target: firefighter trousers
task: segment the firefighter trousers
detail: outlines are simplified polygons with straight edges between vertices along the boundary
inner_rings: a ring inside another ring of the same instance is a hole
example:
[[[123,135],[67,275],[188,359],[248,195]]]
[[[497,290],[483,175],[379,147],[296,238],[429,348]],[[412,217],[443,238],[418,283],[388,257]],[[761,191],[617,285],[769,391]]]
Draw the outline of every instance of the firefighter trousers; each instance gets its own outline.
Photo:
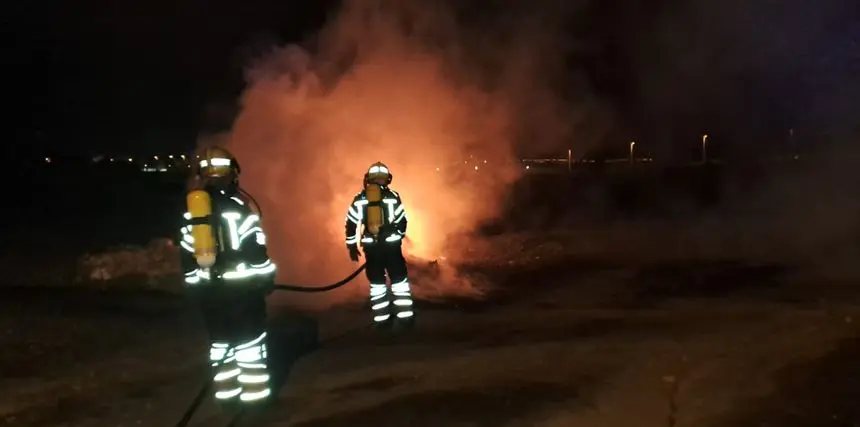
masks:
[[[245,403],[264,402],[271,394],[270,378],[267,353],[266,308],[266,293],[256,289],[242,289],[238,285],[236,289],[202,289],[194,294],[208,331],[210,344],[208,360],[211,368],[214,396],[221,403],[241,402]]]
[[[373,319],[376,324],[387,324],[393,319],[405,322],[412,322],[414,318],[414,309],[406,263],[399,242],[393,243],[378,242],[364,246],[364,252],[366,260],[366,275],[370,285],[370,303],[373,314]],[[390,283],[390,289],[386,282],[386,275]]]

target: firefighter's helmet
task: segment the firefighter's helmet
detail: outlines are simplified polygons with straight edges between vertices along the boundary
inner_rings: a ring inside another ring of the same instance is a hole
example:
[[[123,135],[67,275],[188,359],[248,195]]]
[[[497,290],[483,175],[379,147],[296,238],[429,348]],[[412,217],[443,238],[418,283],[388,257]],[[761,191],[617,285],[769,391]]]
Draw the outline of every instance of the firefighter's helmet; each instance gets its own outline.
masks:
[[[196,160],[197,162],[198,175],[202,178],[223,178],[230,177],[236,180],[241,171],[238,163],[234,156],[227,150],[217,146],[202,149]]]
[[[365,183],[372,182],[381,185],[388,185],[392,182],[393,176],[387,166],[381,162],[376,162],[371,165],[364,177]]]

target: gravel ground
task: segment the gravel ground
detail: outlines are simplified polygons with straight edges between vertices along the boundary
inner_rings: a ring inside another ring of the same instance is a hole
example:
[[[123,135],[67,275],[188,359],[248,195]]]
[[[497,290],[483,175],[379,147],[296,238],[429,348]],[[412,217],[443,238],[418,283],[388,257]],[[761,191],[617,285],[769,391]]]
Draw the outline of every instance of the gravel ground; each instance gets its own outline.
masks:
[[[285,307],[272,307],[275,342],[272,354],[285,378],[272,409],[245,419],[244,425],[308,427],[375,426],[469,426],[720,427],[860,427],[860,364],[860,287],[790,282],[779,269],[726,263],[665,265],[659,268],[593,268],[562,259],[554,264],[497,279],[497,298],[470,305],[425,304],[416,330],[406,334],[381,333],[367,328],[368,314],[357,310],[332,310],[311,316],[292,313]],[[199,387],[205,337],[193,310],[177,297],[150,295],[18,289],[8,291],[0,310],[0,371],[0,421],[9,426],[101,427],[174,425]],[[207,402],[192,426],[226,426],[227,417]],[[309,352],[316,331],[323,345]]]

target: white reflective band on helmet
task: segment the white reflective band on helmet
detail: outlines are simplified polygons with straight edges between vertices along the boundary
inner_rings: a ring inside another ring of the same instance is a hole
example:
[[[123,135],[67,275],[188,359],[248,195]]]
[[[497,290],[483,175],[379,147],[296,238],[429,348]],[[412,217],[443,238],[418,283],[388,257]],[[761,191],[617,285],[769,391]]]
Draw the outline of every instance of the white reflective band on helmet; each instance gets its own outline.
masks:
[[[385,174],[389,174],[389,172],[388,167],[375,165],[370,168],[368,172],[370,174],[376,174],[380,173]]]
[[[232,160],[225,158],[211,158],[211,166],[215,167],[222,166],[230,166]],[[210,166],[210,161],[204,160],[199,161],[200,167],[206,167]]]

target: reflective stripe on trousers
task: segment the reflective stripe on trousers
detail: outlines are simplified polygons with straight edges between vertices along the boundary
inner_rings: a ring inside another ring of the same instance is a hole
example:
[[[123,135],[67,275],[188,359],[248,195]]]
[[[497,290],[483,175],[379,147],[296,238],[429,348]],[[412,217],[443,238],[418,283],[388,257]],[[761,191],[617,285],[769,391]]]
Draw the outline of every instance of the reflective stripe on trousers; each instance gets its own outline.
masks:
[[[270,381],[270,376],[268,372],[267,357],[266,332],[264,332],[255,339],[230,347],[228,343],[220,342],[212,343],[210,349],[210,361],[214,371],[214,378],[215,398],[221,400],[228,400],[238,397],[243,402],[252,402],[267,398],[271,394]]]
[[[385,284],[370,283],[370,301],[374,322],[383,322],[389,320],[391,316],[391,307],[393,302],[395,315],[400,319],[410,318],[414,315],[410,284],[407,278],[391,285],[391,292],[393,295],[393,301],[390,301],[388,297],[388,286]]]
[[[397,318],[403,319],[412,317],[414,314],[413,307],[413,301],[411,295],[410,283],[405,277],[402,281],[391,284],[392,291],[394,298],[393,303],[395,307]]]
[[[382,322],[387,321],[390,317],[390,302],[388,298],[388,289],[386,283],[378,284],[370,283],[370,302],[374,317],[373,318],[374,322]]]

